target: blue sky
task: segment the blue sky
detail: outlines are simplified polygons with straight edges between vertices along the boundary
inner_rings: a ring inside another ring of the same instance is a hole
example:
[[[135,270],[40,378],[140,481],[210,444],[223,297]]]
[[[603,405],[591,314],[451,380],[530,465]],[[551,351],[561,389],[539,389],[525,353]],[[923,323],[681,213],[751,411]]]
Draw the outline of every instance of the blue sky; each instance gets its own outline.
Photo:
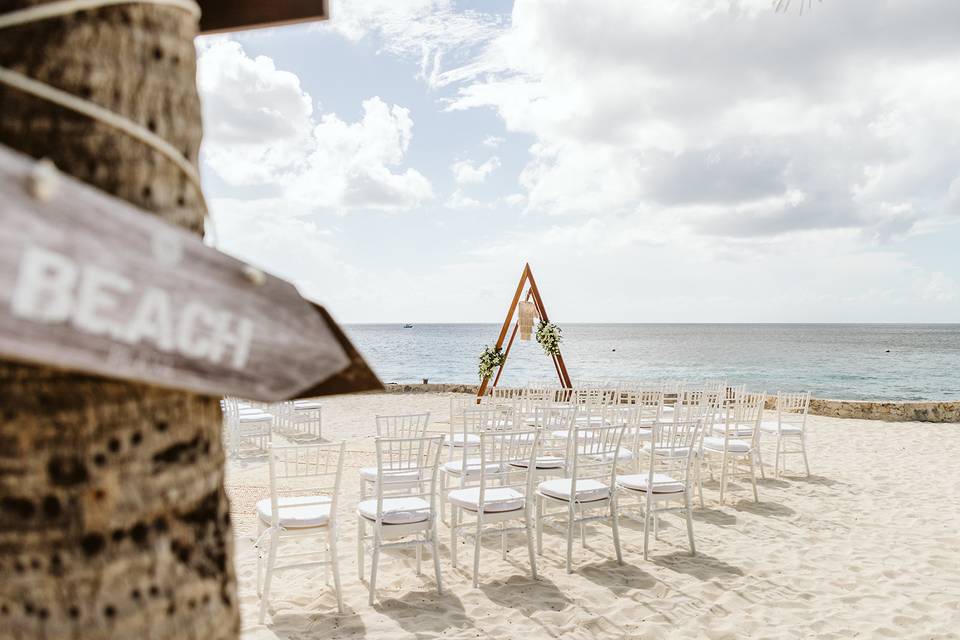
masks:
[[[499,321],[525,261],[533,265],[552,316],[559,321],[661,322],[956,322],[960,315],[960,91],[960,6],[948,0],[824,1],[802,16],[772,12],[769,0],[604,3],[584,12],[582,4],[559,0],[475,3],[369,0],[333,3],[333,18],[326,22],[201,39],[198,46],[205,127],[202,167],[217,247],[283,276],[348,322]]]

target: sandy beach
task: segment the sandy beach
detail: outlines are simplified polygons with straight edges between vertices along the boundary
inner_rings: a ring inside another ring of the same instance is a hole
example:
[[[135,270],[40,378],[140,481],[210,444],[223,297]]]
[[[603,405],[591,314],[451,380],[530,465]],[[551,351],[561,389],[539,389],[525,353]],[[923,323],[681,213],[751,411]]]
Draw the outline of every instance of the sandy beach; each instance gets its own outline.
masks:
[[[323,435],[326,440],[347,440],[349,452],[341,502],[341,558],[345,613],[337,616],[334,593],[324,585],[323,569],[292,569],[276,574],[266,625],[257,624],[254,503],[270,494],[266,458],[256,457],[228,461],[227,480],[236,537],[236,562],[245,640],[281,638],[615,638],[624,637],[735,638],[960,637],[960,442],[960,424],[891,423],[810,416],[808,426],[811,478],[799,473],[799,458],[782,478],[759,480],[760,503],[754,503],[747,484],[733,483],[726,506],[718,505],[718,482],[706,483],[707,508],[695,510],[696,558],[688,555],[683,521],[666,515],[648,561],[642,560],[642,525],[626,517],[620,522],[625,564],[615,563],[609,527],[599,524],[589,528],[587,549],[574,546],[575,572],[568,576],[563,569],[564,540],[558,531],[546,528],[539,580],[530,579],[522,536],[517,536],[505,563],[493,542],[482,552],[480,589],[471,588],[469,565],[451,568],[446,527],[440,526],[441,558],[445,593],[438,597],[431,572],[415,576],[413,553],[388,554],[381,565],[376,606],[367,606],[367,586],[357,579],[355,506],[359,495],[358,468],[373,464],[374,415],[429,411],[437,421],[447,417],[450,394],[371,394],[323,399]]]

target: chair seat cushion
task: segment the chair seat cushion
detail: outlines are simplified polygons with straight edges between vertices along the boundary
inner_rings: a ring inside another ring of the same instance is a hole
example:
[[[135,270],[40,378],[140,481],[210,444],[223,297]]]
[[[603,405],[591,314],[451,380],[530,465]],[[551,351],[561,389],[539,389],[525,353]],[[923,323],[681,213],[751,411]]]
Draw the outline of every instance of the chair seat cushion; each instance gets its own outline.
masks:
[[[421,478],[421,473],[420,469],[410,469],[396,470],[384,469],[385,484],[402,480],[417,480]],[[378,470],[376,466],[361,468],[359,472],[362,479],[376,482]]]
[[[238,416],[240,423],[263,422],[272,421],[274,415],[264,412],[258,412],[242,413]]]
[[[571,435],[571,431],[567,430],[556,430],[551,433],[553,438],[561,440],[568,439]],[[584,429],[577,432],[579,439],[591,438],[595,437],[596,431]]]
[[[751,443],[747,441],[734,439],[729,439],[726,443],[726,451],[734,453],[748,453],[751,449]],[[712,437],[708,436],[703,438],[703,447],[708,450],[721,452],[724,451],[724,437]]]
[[[713,432],[722,436],[725,432],[734,437],[745,437],[750,438],[753,434],[753,428],[741,425],[728,426],[722,423],[718,424],[714,424],[712,428]]]
[[[278,501],[280,526],[288,529],[297,528],[306,528],[324,526],[329,522],[331,499],[326,496],[296,496],[294,497],[279,497]],[[256,509],[258,517],[266,523],[272,523],[272,507],[270,498],[265,498],[257,502]]]
[[[610,493],[609,487],[594,479],[577,480],[575,502],[592,502],[608,498]],[[538,485],[539,493],[562,500],[570,501],[571,479],[567,478],[544,481]]]
[[[636,455],[630,450],[623,447],[620,447],[616,453],[617,462],[628,462],[636,459]],[[604,453],[591,456],[594,460],[605,462],[613,461],[614,453],[609,451]]]
[[[775,433],[779,432],[788,435],[798,435],[802,433],[802,429],[799,425],[787,424],[778,425],[778,423],[774,421],[775,422],[763,422],[761,425],[761,430],[770,433]]]
[[[655,448],[656,456],[660,457],[673,459],[684,458],[688,456],[690,452],[689,447],[676,447],[672,449],[661,447]],[[650,445],[644,445],[643,450],[646,455],[650,454]]]
[[[456,460],[445,463],[441,468],[446,473],[452,475],[461,475],[465,461],[466,465],[466,472],[468,476],[480,474],[481,462],[480,458],[469,458],[465,460]],[[496,462],[488,462],[485,467],[486,473],[497,473],[501,471],[501,465]]]
[[[518,510],[524,508],[524,495],[511,487],[492,487],[485,489],[483,512],[504,512]],[[449,496],[449,501],[456,505],[472,511],[479,511],[480,487],[450,491]]]
[[[381,521],[385,524],[410,524],[427,521],[430,516],[430,504],[426,500],[415,497],[404,497],[400,498],[384,498],[382,504],[383,512]],[[358,503],[358,514],[367,519],[376,521],[377,515],[377,499],[372,499]]]
[[[321,408],[321,403],[316,401],[302,400],[295,400],[294,405],[295,409],[300,410],[316,410]]]
[[[564,458],[555,456],[540,456],[536,458],[534,465],[535,469],[554,469],[563,468],[564,464]],[[529,460],[517,460],[509,463],[511,467],[526,468],[529,466]]]
[[[466,445],[467,446],[479,445],[481,441],[479,435],[473,434],[456,433],[456,434],[444,436],[444,446],[462,447]]]
[[[658,494],[663,493],[681,493],[685,490],[683,483],[666,474],[660,473],[655,473],[653,480],[652,493]],[[647,492],[649,483],[649,474],[643,473],[641,474],[634,474],[617,476],[617,483],[621,486],[631,490]]]

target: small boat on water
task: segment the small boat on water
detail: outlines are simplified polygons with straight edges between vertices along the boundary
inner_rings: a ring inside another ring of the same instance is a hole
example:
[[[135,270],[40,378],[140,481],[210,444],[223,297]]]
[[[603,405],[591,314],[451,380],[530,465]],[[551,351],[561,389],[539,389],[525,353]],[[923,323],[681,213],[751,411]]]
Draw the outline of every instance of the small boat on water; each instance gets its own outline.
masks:
[[[408,323],[407,323],[403,325],[403,328],[408,329],[413,328],[413,325]]]

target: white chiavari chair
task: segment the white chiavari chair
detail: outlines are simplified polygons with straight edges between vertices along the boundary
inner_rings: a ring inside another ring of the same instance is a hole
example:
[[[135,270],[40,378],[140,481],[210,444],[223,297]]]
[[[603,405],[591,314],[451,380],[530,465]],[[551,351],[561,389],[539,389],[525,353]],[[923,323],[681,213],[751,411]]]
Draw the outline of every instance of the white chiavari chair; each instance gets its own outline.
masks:
[[[694,485],[695,453],[700,436],[702,423],[698,421],[662,422],[654,425],[647,448],[646,469],[630,475],[618,475],[617,483],[623,494],[636,496],[640,499],[644,523],[644,559],[648,558],[650,524],[652,519],[656,536],[659,530],[659,514],[671,512],[682,512],[685,518],[691,554],[695,555],[691,502]]]
[[[616,499],[616,460],[624,430],[624,426],[577,426],[568,441],[569,477],[547,480],[539,483],[535,492],[536,499],[537,543],[538,553],[542,553],[542,533],[544,518],[566,516],[566,571],[572,573],[572,547],[575,526],[580,525],[581,539],[585,545],[583,524],[591,521],[610,520],[617,562],[622,564],[622,556],[620,548]],[[563,507],[552,514],[544,510],[547,505]],[[585,515],[600,510],[599,515]]]
[[[703,437],[700,452],[712,475],[712,461],[719,458],[721,463],[720,503],[723,504],[728,478],[737,475],[737,463],[745,461],[748,465],[748,474],[753,487],[754,501],[759,501],[756,484],[755,463],[757,455],[757,447],[766,393],[748,393],[741,396],[736,403],[727,406],[724,410],[726,416],[722,422],[713,425],[713,435]],[[722,435],[717,435],[718,429],[722,430]]]
[[[530,471],[536,463],[540,430],[502,430],[480,432],[478,471],[473,482],[467,480],[464,487],[449,492],[450,510],[451,560],[453,567],[457,566],[458,538],[472,533],[474,537],[473,586],[478,588],[481,541],[486,525],[500,525],[496,531],[500,535],[501,555],[506,560],[506,533],[523,530],[526,534],[531,574],[535,580],[537,575],[533,541],[532,521],[533,483],[536,474]],[[522,520],[522,526],[506,527],[508,522]]]
[[[269,446],[270,497],[259,501],[256,506],[258,526],[257,551],[257,590],[261,600],[259,618],[261,624],[265,617],[274,572],[281,569],[317,565],[332,569],[338,609],[342,614],[343,609],[337,548],[337,509],[344,460],[345,442],[336,443]],[[300,543],[295,554],[287,543],[304,538],[314,538],[306,545]],[[277,557],[282,549],[284,558],[296,559],[288,564],[276,565]],[[267,556],[264,576],[264,552]],[[317,541],[326,544],[318,547]]]
[[[442,447],[443,435],[408,438],[376,438],[377,473],[374,498],[360,502],[357,509],[358,525],[358,572],[362,580],[364,576],[364,561],[367,548],[371,553],[371,568],[369,586],[369,604],[374,603],[377,576],[381,550],[415,546],[417,575],[421,574],[422,549],[429,545],[433,558],[437,592],[442,593],[437,534],[437,472]]]
[[[386,415],[375,415],[375,422],[377,437],[392,438],[420,438],[425,436],[430,420],[430,412],[414,414]],[[366,500],[368,489],[375,484],[378,472],[378,467],[364,467],[359,470],[360,480],[360,492],[361,500]]]
[[[802,455],[806,474],[809,478],[810,473],[805,443],[806,438],[805,433],[806,420],[809,411],[810,397],[810,392],[796,393],[777,392],[776,419],[772,421],[763,421],[760,426],[761,432],[776,436],[775,462],[774,467],[775,477],[779,477],[781,470],[781,459],[785,464],[787,455]],[[764,468],[761,457],[761,473]],[[790,444],[797,445],[790,449]]]

